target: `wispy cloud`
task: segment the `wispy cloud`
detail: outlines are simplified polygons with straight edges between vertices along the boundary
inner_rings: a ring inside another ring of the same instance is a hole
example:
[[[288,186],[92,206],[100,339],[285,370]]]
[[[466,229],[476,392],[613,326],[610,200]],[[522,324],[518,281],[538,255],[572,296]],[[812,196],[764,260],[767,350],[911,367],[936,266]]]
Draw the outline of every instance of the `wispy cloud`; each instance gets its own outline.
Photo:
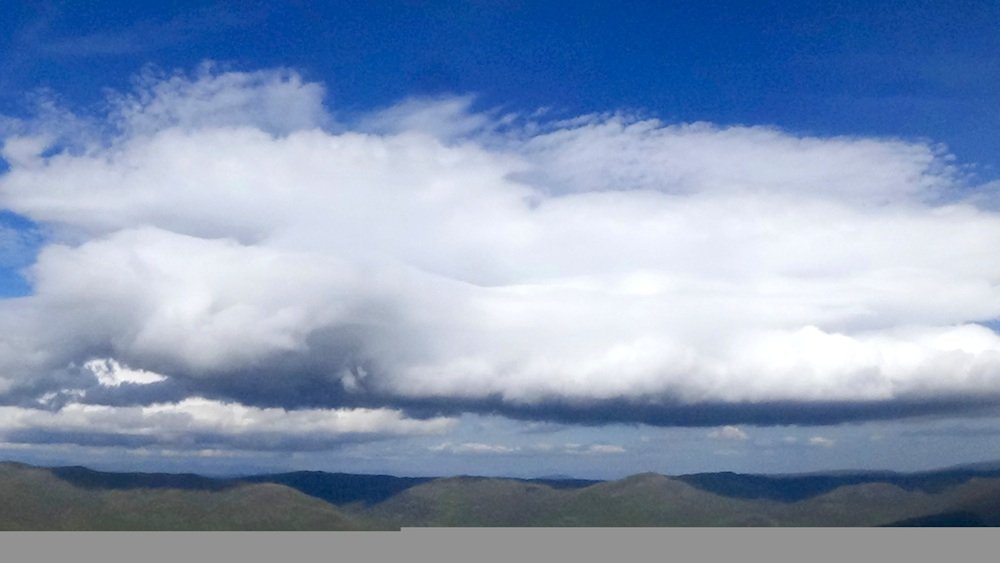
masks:
[[[626,452],[625,448],[619,445],[609,444],[593,444],[586,448],[585,453],[602,455],[611,454],[621,454]]]
[[[707,435],[711,438],[723,440],[745,441],[749,438],[748,434],[737,426],[728,425],[712,431]]]
[[[57,8],[42,11],[32,24],[24,26],[18,39],[19,47],[28,50],[35,56],[82,58],[116,56],[147,52],[194,41],[203,36],[237,28],[251,27],[259,24],[268,16],[270,9],[264,6],[233,5],[216,4],[167,18],[138,20],[127,25],[98,32],[79,34],[70,34],[60,31],[60,21],[63,16]]]
[[[445,452],[455,454],[507,454],[519,451],[519,448],[495,444],[491,444],[474,442],[468,442],[455,444],[448,442],[429,447],[429,450],[435,452]]]
[[[808,439],[807,443],[811,446],[822,447],[827,448],[832,447],[836,444],[835,440],[826,437],[820,436],[813,436]]]
[[[625,453],[627,449],[617,444],[599,443],[590,444],[566,443],[560,445],[548,443],[538,443],[533,445],[529,448],[531,451],[543,453],[556,453],[566,455],[612,455]]]

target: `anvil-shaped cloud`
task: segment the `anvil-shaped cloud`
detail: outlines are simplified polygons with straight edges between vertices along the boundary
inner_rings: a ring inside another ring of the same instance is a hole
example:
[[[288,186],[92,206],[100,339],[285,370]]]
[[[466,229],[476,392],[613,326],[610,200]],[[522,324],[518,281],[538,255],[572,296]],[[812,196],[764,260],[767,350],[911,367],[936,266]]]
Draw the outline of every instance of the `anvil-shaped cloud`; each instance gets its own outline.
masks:
[[[802,137],[766,127],[669,124],[618,113],[560,120],[473,110],[469,97],[413,100],[366,116],[339,117],[324,106],[323,88],[289,71],[216,72],[207,67],[194,74],[142,79],[136,92],[114,98],[108,115],[8,121],[2,156],[11,168],[0,177],[0,205],[43,225],[48,240],[28,272],[34,294],[0,303],[0,387],[12,404],[71,389],[99,388],[103,395],[87,362],[115,360],[124,369],[160,374],[184,394],[265,407],[402,409],[419,415],[487,409],[519,416],[698,424],[698,412],[714,412],[703,424],[832,420],[822,404],[856,417],[904,415],[910,405],[955,408],[1000,396],[1000,336],[986,325],[1000,316],[1000,224],[995,187],[970,185],[943,148],[891,139]],[[142,384],[123,383],[122,394]]]

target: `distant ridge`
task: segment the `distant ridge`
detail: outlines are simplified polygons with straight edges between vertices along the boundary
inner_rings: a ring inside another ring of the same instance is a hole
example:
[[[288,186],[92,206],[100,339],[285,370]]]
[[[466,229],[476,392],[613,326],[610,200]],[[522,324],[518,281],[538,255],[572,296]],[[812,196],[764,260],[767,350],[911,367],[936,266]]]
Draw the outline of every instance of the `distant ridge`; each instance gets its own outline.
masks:
[[[76,486],[87,489],[121,490],[134,489],[168,489],[214,491],[226,490],[244,483],[272,483],[284,485],[335,505],[358,503],[369,505],[381,502],[411,487],[437,479],[437,477],[402,477],[380,474],[357,474],[317,471],[302,471],[234,477],[210,477],[189,473],[174,474],[167,473],[115,472],[98,471],[81,466],[63,466],[48,469],[56,476]],[[569,489],[580,488],[602,482],[597,480],[576,479],[571,477],[552,476],[543,478],[513,480],[546,485],[555,489]],[[26,467],[30,466],[13,462],[4,463]],[[471,477],[477,479],[491,479],[488,477]]]
[[[79,487],[90,489],[136,489],[140,488],[157,489],[165,488],[187,490],[221,491],[239,485],[239,480],[212,478],[189,473],[178,474],[162,473],[124,473],[102,472],[80,466],[52,467],[51,472],[56,476]]]
[[[787,502],[796,502],[830,492],[840,487],[870,483],[888,483],[909,491],[920,491],[928,493],[937,493],[975,478],[1000,477],[1000,469],[984,464],[988,469],[978,469],[967,466],[955,468],[912,473],[878,472],[833,472],[826,474],[782,475],[778,476],[745,474],[726,472],[681,475],[676,478],[702,490],[733,498],[766,499]]]
[[[381,502],[412,487],[435,480],[440,477],[400,477],[384,474],[355,474],[338,472],[302,471],[223,478],[184,473],[103,472],[80,466],[64,466],[49,469],[58,477],[80,487],[94,489],[166,488],[188,490],[220,491],[245,483],[274,483],[288,486],[301,492],[337,505],[356,503],[371,505]],[[950,466],[946,468],[909,473],[887,471],[841,470],[795,474],[746,474],[731,472],[714,472],[686,474],[671,477],[701,490],[730,498],[773,500],[783,502],[796,502],[824,494],[841,487],[869,483],[888,483],[909,491],[933,493],[967,482],[971,479],[1000,477],[1000,461]],[[502,478],[507,480],[544,485],[556,489],[578,489],[604,482],[561,475],[552,475],[538,478]],[[466,476],[473,479],[496,479],[492,477]],[[2,463],[30,467],[16,462]]]
[[[435,478],[398,477],[387,475],[376,475],[333,473],[318,471],[300,471],[295,472],[244,477],[241,481],[259,483],[277,483],[288,486],[301,492],[337,505],[356,503],[371,505],[385,500],[411,487],[433,480]]]
[[[192,475],[102,473],[79,467],[48,469],[4,462],[0,467],[0,530],[48,531],[119,530],[217,530],[356,530],[385,528],[362,517],[346,514],[335,506],[281,485],[270,483],[226,483],[216,487],[214,480]]]
[[[875,472],[839,472],[792,475],[753,475],[728,472],[690,474],[673,477],[647,472],[612,481],[557,478],[522,479],[467,476],[439,478],[304,471],[233,478],[215,478],[192,474],[102,472],[79,466],[43,468],[17,463],[0,463],[0,530],[330,530],[397,529],[404,526],[984,526],[1000,526],[1000,470],[992,463],[913,473]]]

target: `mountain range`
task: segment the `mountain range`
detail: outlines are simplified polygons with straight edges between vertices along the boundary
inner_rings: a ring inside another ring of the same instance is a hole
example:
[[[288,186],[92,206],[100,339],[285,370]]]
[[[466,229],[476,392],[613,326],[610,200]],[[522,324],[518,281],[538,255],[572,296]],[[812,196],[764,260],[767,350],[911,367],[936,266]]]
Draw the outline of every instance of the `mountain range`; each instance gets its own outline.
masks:
[[[1000,526],[1000,466],[991,463],[916,473],[876,472],[839,472],[792,475],[759,475],[724,472],[668,476],[648,472],[609,482],[565,478],[521,479],[466,476],[439,478],[421,478],[308,471],[223,478],[187,474],[102,472],[78,466],[46,468],[10,462],[0,463],[0,530],[394,530],[403,527],[450,526],[549,527],[584,526],[642,527],[649,526]]]

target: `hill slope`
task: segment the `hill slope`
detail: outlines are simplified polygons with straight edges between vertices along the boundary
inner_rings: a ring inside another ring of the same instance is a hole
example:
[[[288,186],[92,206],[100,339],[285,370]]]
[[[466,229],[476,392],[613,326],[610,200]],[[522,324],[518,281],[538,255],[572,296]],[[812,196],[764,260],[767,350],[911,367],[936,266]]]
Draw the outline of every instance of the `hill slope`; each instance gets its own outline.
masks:
[[[271,484],[230,484],[216,490],[205,490],[163,487],[114,489],[78,486],[57,476],[55,471],[16,464],[0,463],[0,529],[5,530],[354,530],[369,527],[371,523],[347,516],[333,506],[281,485]]]
[[[790,502],[803,500],[828,493],[841,487],[869,483],[884,483],[894,485],[904,490],[937,493],[977,478],[1000,477],[1000,470],[991,465],[978,469],[973,466],[905,474],[886,471],[876,472],[839,472],[823,474],[783,475],[764,475],[740,474],[729,472],[692,474],[678,476],[677,479],[703,490],[729,497],[752,499],[766,499]]]
[[[534,480],[463,477],[432,479],[308,472],[255,476],[237,479],[217,479],[190,474],[106,473],[75,466],[49,469],[0,462],[0,530],[344,530],[431,526],[889,526],[1000,525],[1000,482],[993,470],[953,469],[918,474],[874,473],[768,476],[725,473],[670,477],[649,472],[616,481]]]
[[[893,483],[869,482],[838,487],[831,491],[792,502],[764,499],[750,499],[719,495],[692,486],[680,480],[656,474],[641,474],[624,479],[573,489],[556,489],[543,484],[501,479],[465,478],[440,479],[412,487],[359,513],[398,526],[811,526],[935,525],[942,515],[960,514],[981,525],[1000,525],[1000,479],[976,479],[932,493],[919,490],[907,490]]]

